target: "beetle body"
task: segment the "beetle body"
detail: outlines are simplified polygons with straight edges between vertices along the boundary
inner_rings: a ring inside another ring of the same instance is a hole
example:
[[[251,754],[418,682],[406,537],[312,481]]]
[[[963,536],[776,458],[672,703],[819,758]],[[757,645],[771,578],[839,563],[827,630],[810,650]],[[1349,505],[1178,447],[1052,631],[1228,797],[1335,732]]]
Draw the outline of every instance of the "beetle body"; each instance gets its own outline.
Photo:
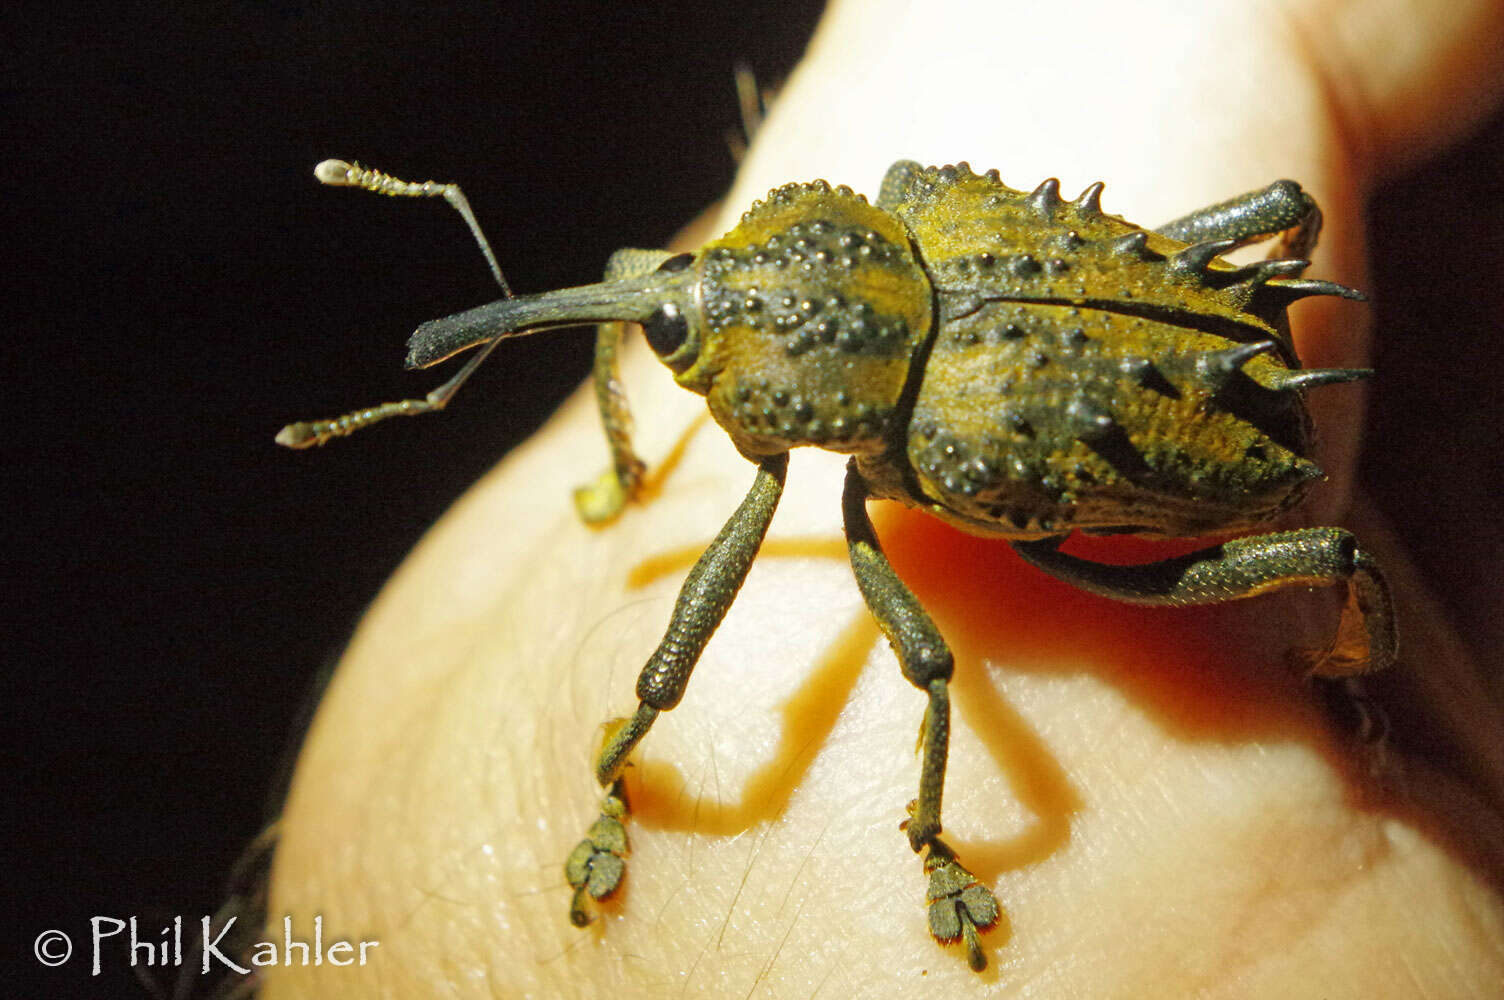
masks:
[[[1295,503],[1319,471],[1307,458],[1309,421],[1296,386],[1284,314],[1294,262],[1238,268],[1100,211],[1097,185],[1075,202],[1062,202],[1052,181],[1027,194],[961,166],[926,170],[904,163],[889,176],[883,207],[826,182],[783,186],[752,207],[733,231],[675,266],[693,279],[683,334],[655,344],[681,385],[706,395],[711,413],[745,455],[756,458],[807,444],[858,456],[857,467],[876,495],[918,506],[973,532],[1028,539],[1069,531],[1187,536],[1244,529],[1269,521]]]
[[[664,637],[638,676],[636,713],[609,725],[594,770],[606,792],[599,817],[568,858],[572,922],[589,923],[592,902],[614,894],[624,877],[629,809],[621,771],[660,714],[677,706],[701,653],[741,586],[782,494],[789,449],[807,444],[851,455],[842,509],[856,583],[910,681],[925,694],[919,791],[904,826],[911,849],[923,855],[930,930],[941,941],[963,940],[973,969],[987,964],[977,935],[1000,919],[998,903],[938,835],[948,744],[951,653],[934,623],[887,562],[864,507],[868,497],[890,498],[928,511],[968,531],[1005,537],[1033,565],[1091,592],[1134,603],[1180,605],[1234,600],[1289,586],[1345,584],[1348,600],[1329,647],[1291,654],[1308,673],[1342,677],[1392,663],[1397,642],[1388,590],[1378,569],[1349,533],[1336,528],[1309,528],[1237,539],[1158,563],[1109,567],[1056,550],[1070,531],[1178,536],[1239,532],[1272,521],[1297,502],[1320,472],[1307,456],[1311,431],[1302,391],[1369,375],[1358,369],[1301,370],[1289,333],[1285,306],[1306,294],[1360,296],[1341,285],[1299,278],[1320,227],[1320,212],[1298,185],[1284,180],[1149,231],[1101,210],[1099,183],[1066,203],[1052,179],[1026,194],[962,164],[932,169],[902,160],[889,170],[876,203],[823,181],[782,186],[751,207],[731,232],[691,254],[618,250],[599,284],[500,301],[421,326],[410,341],[408,365],[423,367],[468,348],[484,347],[458,376],[424,400],[387,404],[334,420],[289,425],[277,440],[293,446],[313,445],[383,418],[440,408],[468,373],[504,336],[542,328],[600,322],[594,377],[613,467],[575,497],[586,521],[608,522],[638,493],[643,465],[634,452],[615,360],[624,321],[641,322],[650,345],[681,385],[706,397],[711,415],[758,470],[747,497],[688,574]],[[409,185],[338,162],[320,166],[321,179],[392,193],[434,194],[464,205],[453,186]],[[1237,267],[1221,257],[1236,246],[1280,234],[1292,256]]]

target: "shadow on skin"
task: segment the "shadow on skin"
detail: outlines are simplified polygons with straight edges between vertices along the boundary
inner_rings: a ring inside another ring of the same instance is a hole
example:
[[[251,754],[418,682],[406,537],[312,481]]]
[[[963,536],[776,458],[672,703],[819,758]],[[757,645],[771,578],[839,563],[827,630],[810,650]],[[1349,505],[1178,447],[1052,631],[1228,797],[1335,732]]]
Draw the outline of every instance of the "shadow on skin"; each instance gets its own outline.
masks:
[[[780,815],[835,725],[881,632],[864,610],[850,622],[782,708],[784,723],[776,751],[742,786],[736,799],[713,801],[690,790],[681,769],[666,761],[651,758],[627,773],[635,821],[653,828],[731,837]],[[973,656],[961,654],[952,686],[953,700],[960,718],[977,734],[1018,801],[1036,816],[1033,824],[1008,841],[951,841],[980,880],[991,881],[1003,872],[1034,864],[1050,856],[1068,841],[1070,817],[1080,808],[1080,799],[1038,735],[996,689]],[[768,539],[759,557],[847,559],[844,540],[818,539]],[[662,576],[687,569],[699,555],[700,547],[688,547],[654,556],[636,565],[629,578],[629,587],[641,587]]]
[[[893,507],[880,520],[880,536],[895,568],[916,594],[951,643],[958,662],[1002,663],[1010,671],[1041,674],[1091,672],[1122,692],[1175,738],[1234,742],[1260,738],[1303,738],[1326,744],[1328,737],[1298,674],[1282,658],[1285,649],[1256,642],[1261,619],[1282,617],[1289,600],[1309,602],[1316,633],[1285,640],[1284,646],[1321,642],[1336,625],[1337,613],[1317,614],[1331,595],[1298,590],[1217,605],[1182,608],[1157,608],[1131,605],[1085,593],[1024,563],[1004,540],[969,536],[917,511]],[[1067,541],[1065,551],[1102,562],[1137,563],[1179,555],[1214,543],[1204,539],[1077,538]]]
[[[1298,589],[1227,604],[1176,609],[1134,606],[1087,594],[1024,563],[1004,540],[969,536],[919,511],[883,502],[872,507],[877,530],[892,564],[939,625],[957,657],[951,693],[958,718],[981,742],[1015,799],[1034,819],[1010,838],[949,839],[983,884],[1046,860],[1069,844],[1072,818],[1084,807],[1064,768],[1026,718],[1001,693],[994,670],[1041,675],[1094,674],[1147,714],[1172,739],[1190,742],[1297,742],[1316,749],[1344,781],[1357,808],[1402,818],[1475,869],[1499,878],[1499,860],[1465,835],[1476,816],[1410,792],[1370,773],[1374,757],[1353,751],[1353,740],[1337,733],[1308,685],[1282,657],[1289,646],[1321,643],[1338,621],[1336,588]],[[650,758],[626,772],[635,820],[650,828],[731,837],[779,817],[834,728],[881,633],[864,609],[855,615],[782,707],[783,724],[775,752],[744,782],[734,800],[715,800],[690,787],[674,763]],[[1074,554],[1107,562],[1147,562],[1210,545],[1207,539],[1076,538],[1065,545]],[[759,558],[848,559],[843,538],[768,539]],[[627,581],[633,589],[688,570],[703,548],[697,545],[661,553],[637,563]],[[1012,934],[1005,911],[990,944],[1000,948]],[[1416,770],[1412,778],[1429,788],[1432,779]]]
[[[1070,844],[1073,820],[1087,805],[1061,762],[1031,722],[1003,693],[1002,674],[1096,678],[1143,714],[1173,743],[1294,744],[1316,750],[1341,780],[1354,809],[1400,819],[1473,869],[1499,879],[1504,856],[1468,835],[1481,822],[1475,810],[1456,805],[1455,785],[1405,761],[1392,771],[1377,769],[1375,747],[1355,747],[1285,655],[1291,647],[1319,645],[1329,639],[1341,605],[1337,588],[1299,588],[1227,604],[1175,609],[1134,606],[1087,594],[1026,564],[1005,540],[969,536],[920,511],[880,502],[870,508],[887,556],[947,638],[957,661],[951,689],[955,721],[977,739],[1028,821],[1003,835],[946,838],[983,885],[1054,858]],[[679,766],[650,754],[625,773],[634,822],[644,828],[730,838],[779,819],[828,741],[881,634],[865,607],[857,611],[780,705],[777,744],[727,799],[690,784]],[[1214,542],[1204,539],[1072,538],[1064,546],[1071,554],[1110,563],[1143,563],[1189,552]],[[704,548],[699,544],[651,555],[633,566],[625,583],[633,590],[687,572]],[[768,538],[758,557],[848,561],[844,538]],[[681,462],[689,440],[710,421],[702,414],[651,472],[646,492],[652,496]],[[999,920],[986,939],[989,952],[1004,948],[1014,935],[1004,899]],[[597,904],[603,914],[618,912],[631,890]],[[1401,620],[1411,619],[1402,588],[1396,592]],[[1102,748],[1110,753],[1114,734],[1102,732]],[[985,978],[994,983],[999,966],[991,963]],[[883,807],[899,816],[900,799]],[[915,691],[916,719],[924,699]],[[605,921],[593,925],[598,943]]]
[[[1316,748],[1345,780],[1364,808],[1378,808],[1420,823],[1443,842],[1455,840],[1399,797],[1375,791],[1359,757],[1333,733],[1309,687],[1282,656],[1290,646],[1320,644],[1338,622],[1335,588],[1299,589],[1226,604],[1175,609],[1134,606],[1087,594],[1024,563],[1004,540],[967,535],[921,512],[881,502],[872,508],[876,527],[891,562],[941,628],[957,659],[951,690],[957,718],[979,739],[1017,802],[1034,816],[1033,822],[1009,839],[950,839],[953,846],[983,883],[1048,859],[1069,843],[1072,817],[1084,806],[1065,769],[1022,714],[1002,696],[993,669],[1041,675],[1091,673],[1125,695],[1172,738],[1185,741],[1296,741]],[[783,723],[775,750],[729,800],[699,794],[675,763],[650,757],[626,773],[634,821],[650,828],[731,838],[781,815],[836,725],[874,645],[883,638],[865,609],[854,616],[781,708]],[[1207,539],[1071,538],[1064,547],[1075,555],[1107,562],[1147,562],[1211,545]],[[633,567],[626,584],[632,590],[688,570],[704,548],[696,544],[650,556]],[[848,559],[843,538],[768,538],[758,558]],[[645,492],[651,496],[679,463],[690,438],[708,422],[702,414],[653,470]],[[997,946],[1009,936],[1006,915],[998,928]],[[620,897],[601,902],[606,911],[620,904]]]

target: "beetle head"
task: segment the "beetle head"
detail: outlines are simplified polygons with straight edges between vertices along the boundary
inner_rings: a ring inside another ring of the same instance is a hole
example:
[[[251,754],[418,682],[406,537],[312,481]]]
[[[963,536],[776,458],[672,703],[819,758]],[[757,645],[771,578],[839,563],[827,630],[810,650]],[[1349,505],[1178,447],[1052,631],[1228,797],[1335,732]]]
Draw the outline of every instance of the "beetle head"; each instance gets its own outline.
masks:
[[[468,348],[544,328],[613,321],[641,322],[649,345],[681,385],[707,397],[712,414],[746,455],[773,454],[804,443],[854,453],[884,449],[914,357],[930,332],[932,288],[901,220],[848,189],[818,182],[782,186],[751,207],[732,231],[694,253],[663,258],[652,272],[576,288],[506,299],[420,326],[409,343],[408,367],[426,367]]]

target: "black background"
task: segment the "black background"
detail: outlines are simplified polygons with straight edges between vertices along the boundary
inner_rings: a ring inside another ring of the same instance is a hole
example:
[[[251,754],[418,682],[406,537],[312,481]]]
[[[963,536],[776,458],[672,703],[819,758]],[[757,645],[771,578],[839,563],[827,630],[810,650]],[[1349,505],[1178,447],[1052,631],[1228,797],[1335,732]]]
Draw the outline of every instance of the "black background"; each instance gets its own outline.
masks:
[[[8,851],[6,899],[20,899],[21,932],[6,936],[4,964],[37,981],[35,996],[137,995],[118,959],[99,980],[85,975],[88,917],[138,915],[152,931],[171,915],[213,912],[224,873],[271,808],[300,705],[383,580],[433,519],[586,375],[589,332],[513,342],[484,368],[446,416],[391,425],[314,453],[291,455],[271,443],[281,423],[426,391],[437,377],[402,372],[403,341],[415,324],[495,297],[485,266],[456,216],[438,202],[393,201],[317,186],[310,168],[326,156],[356,157],[407,178],[461,181],[516,289],[537,290],[592,281],[616,246],[655,246],[725,190],[735,168],[723,136],[738,125],[731,70],[743,58],[769,83],[792,68],[819,14],[815,2],[699,5],[470,4],[431,14],[423,6],[221,2],[158,8],[12,9],[4,25],[5,399],[5,777],[17,847]],[[1504,116],[1462,147],[1385,187],[1373,203],[1375,308],[1382,336],[1364,483],[1398,524],[1479,650],[1499,663],[1498,524],[1504,263]],[[50,926],[70,932],[78,950],[64,969],[42,970],[30,955],[32,938]]]

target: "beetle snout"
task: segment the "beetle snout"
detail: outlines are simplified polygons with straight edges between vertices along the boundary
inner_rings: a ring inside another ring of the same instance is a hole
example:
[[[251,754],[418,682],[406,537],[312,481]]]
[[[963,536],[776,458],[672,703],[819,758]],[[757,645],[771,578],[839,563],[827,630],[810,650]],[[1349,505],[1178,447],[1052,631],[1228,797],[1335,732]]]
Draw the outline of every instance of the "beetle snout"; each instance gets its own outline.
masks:
[[[661,307],[672,302],[683,311],[693,273],[656,271],[649,274],[530,295],[507,298],[420,325],[409,340],[406,366],[411,369],[428,367],[465,350],[493,340],[550,329],[614,321],[648,322]]]

